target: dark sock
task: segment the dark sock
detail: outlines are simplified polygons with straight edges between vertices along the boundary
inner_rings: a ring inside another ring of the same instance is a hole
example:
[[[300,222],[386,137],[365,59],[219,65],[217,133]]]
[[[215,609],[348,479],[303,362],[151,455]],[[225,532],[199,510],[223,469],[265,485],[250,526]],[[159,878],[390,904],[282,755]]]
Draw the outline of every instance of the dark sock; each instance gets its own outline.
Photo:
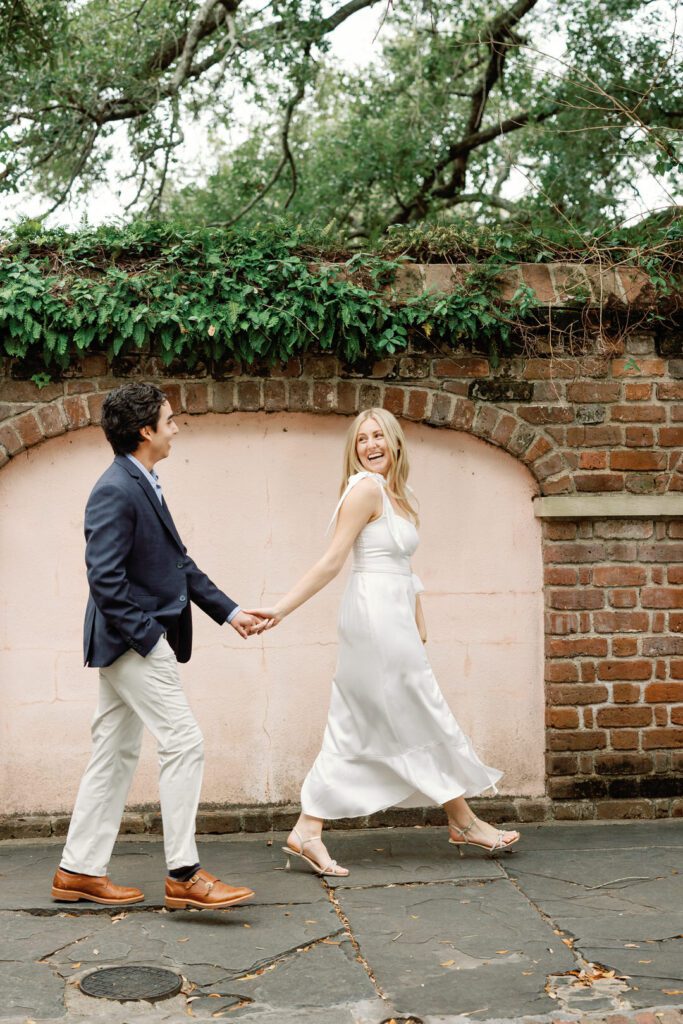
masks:
[[[80,872],[75,872],[65,868],[60,865],[60,870],[64,872],[70,874],[75,875],[84,874]]]
[[[182,881],[187,881],[200,869],[200,865],[198,862],[197,864],[170,870],[168,872],[169,877],[175,880]]]

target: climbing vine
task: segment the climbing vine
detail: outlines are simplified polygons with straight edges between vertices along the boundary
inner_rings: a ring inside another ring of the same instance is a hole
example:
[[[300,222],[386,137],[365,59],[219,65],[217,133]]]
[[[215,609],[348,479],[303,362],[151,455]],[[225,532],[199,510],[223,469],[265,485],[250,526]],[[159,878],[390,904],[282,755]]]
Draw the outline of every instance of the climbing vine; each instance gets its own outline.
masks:
[[[452,229],[392,233],[380,251],[353,254],[337,249],[330,240],[307,237],[301,229],[279,224],[244,231],[180,230],[166,224],[140,221],[124,228],[106,227],[74,233],[42,230],[26,224],[0,246],[0,354],[37,369],[35,379],[45,380],[67,368],[72,360],[85,351],[105,352],[111,360],[131,352],[149,352],[168,366],[179,360],[190,369],[200,362],[276,363],[308,349],[333,351],[349,363],[402,350],[411,341],[487,351],[494,358],[508,350],[520,328],[534,323],[535,295],[524,285],[503,302],[498,279],[501,271],[518,261],[591,260],[598,250],[601,265],[630,263],[646,268],[659,294],[672,294],[672,281],[680,271],[683,230],[675,223],[640,245],[628,238],[603,242],[599,250],[525,233],[523,237],[504,234],[455,235]],[[402,296],[396,277],[411,261],[469,263],[453,292]]]

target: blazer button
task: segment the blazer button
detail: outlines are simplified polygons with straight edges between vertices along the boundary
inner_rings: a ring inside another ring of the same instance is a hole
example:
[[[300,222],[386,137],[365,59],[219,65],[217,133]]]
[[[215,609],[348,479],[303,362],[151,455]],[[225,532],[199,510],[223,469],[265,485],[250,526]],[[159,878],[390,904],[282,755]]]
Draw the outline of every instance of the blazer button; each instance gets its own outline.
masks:
[[[176,564],[176,567],[180,569],[181,567],[182,569],[184,564],[182,561],[178,561]]]
[[[181,594],[179,598],[180,602],[185,602],[186,600],[186,596]]]

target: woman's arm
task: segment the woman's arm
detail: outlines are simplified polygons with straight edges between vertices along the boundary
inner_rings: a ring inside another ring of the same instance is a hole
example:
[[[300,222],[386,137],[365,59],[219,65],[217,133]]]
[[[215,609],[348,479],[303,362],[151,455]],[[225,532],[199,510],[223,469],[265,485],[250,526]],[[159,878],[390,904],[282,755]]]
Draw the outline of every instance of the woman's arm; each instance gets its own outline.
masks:
[[[416,623],[420,637],[423,644],[427,642],[427,633],[426,624],[420,598],[418,594],[416,597],[415,616]]]
[[[247,614],[259,615],[266,621],[253,628],[252,632],[261,632],[263,628],[271,628],[322,589],[338,575],[358,534],[369,521],[381,514],[382,496],[376,483],[369,479],[363,479],[351,490],[341,506],[332,540],[326,552],[304,575],[278,603],[268,608],[247,611]]]

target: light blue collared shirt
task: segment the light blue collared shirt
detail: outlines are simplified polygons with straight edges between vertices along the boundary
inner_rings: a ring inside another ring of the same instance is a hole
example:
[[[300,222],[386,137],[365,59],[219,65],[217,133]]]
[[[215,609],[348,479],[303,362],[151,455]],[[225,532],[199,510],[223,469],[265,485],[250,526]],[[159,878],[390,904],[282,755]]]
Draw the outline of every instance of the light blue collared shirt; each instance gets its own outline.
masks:
[[[153,468],[150,472],[137,458],[128,452],[126,457],[141,471],[152,487],[161,505],[163,502],[163,494],[161,485],[157,474]],[[242,610],[238,604],[232,611],[226,619],[226,623],[230,623],[237,614]]]

